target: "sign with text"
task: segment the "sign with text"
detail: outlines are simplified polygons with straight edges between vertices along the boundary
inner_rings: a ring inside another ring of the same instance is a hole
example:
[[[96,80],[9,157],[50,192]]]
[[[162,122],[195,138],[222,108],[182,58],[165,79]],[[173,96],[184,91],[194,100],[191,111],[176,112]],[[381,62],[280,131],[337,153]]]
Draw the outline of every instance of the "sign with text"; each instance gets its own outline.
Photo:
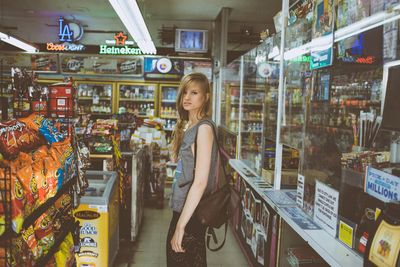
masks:
[[[58,59],[57,55],[53,54],[46,55],[40,54],[36,55],[32,55],[31,58],[32,70],[36,71],[55,72],[57,71],[57,59]]]
[[[106,40],[105,44],[100,45],[99,48],[99,54],[118,55],[141,55],[142,53],[141,49],[137,47],[129,46],[134,44],[134,42],[129,40],[127,40],[128,36],[122,32],[118,32],[120,33],[115,34],[113,40]]]
[[[341,220],[339,222],[339,234],[338,232],[339,240],[341,241],[346,245],[351,248],[353,248],[354,243],[355,231],[354,227],[347,223]]]
[[[316,183],[315,201],[314,220],[316,222],[331,235],[336,238],[337,226],[338,214],[339,192],[322,183],[318,181]]]
[[[29,71],[44,72],[58,72],[58,55],[54,54],[44,54],[40,53],[36,54],[12,53],[0,53],[0,57],[3,61],[3,66],[2,70],[5,75],[10,75],[12,67],[16,67],[23,68]]]
[[[368,194],[386,203],[390,202],[399,201],[400,199],[400,178],[396,176],[390,174],[376,169],[368,166],[366,170],[366,174],[364,187],[364,191]]]
[[[189,60],[185,60],[184,63],[184,75],[186,75],[195,72],[200,72],[206,75],[209,81],[210,80],[211,82],[212,78],[212,65],[211,61],[199,61]]]
[[[333,49],[334,48],[330,47],[328,49],[317,51],[311,51],[311,55],[310,68],[312,70],[321,68],[326,67],[332,65],[333,55]]]
[[[60,43],[56,43],[50,42],[46,43],[46,51],[53,52],[77,52],[82,51],[87,48],[82,44],[76,43],[82,39],[84,33],[83,28],[80,22],[76,21],[67,20],[62,17],[60,17],[58,21],[59,23],[59,27],[58,38]]]
[[[303,207],[304,191],[304,185],[305,179],[304,175],[300,175],[299,173],[298,177],[297,188],[297,192],[296,203],[301,207]]]
[[[173,59],[165,57],[145,57],[144,62],[144,73],[145,79],[157,79],[176,80],[180,80],[184,73],[184,67],[183,60],[179,59]]]
[[[66,73],[87,74],[115,74],[128,75],[140,77],[143,75],[143,57],[129,58],[108,57],[84,56],[69,56],[61,55],[61,62],[62,72]]]

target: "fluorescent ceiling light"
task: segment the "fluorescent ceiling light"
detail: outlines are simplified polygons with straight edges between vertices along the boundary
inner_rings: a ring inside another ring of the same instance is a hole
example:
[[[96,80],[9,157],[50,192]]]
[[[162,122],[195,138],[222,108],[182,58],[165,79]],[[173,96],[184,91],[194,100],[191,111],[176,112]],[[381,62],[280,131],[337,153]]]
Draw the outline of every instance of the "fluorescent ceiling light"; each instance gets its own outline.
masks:
[[[144,54],[156,54],[156,49],[138,6],[136,0],[109,0],[110,3],[126,28]]]
[[[26,51],[27,52],[33,53],[38,52],[38,49],[35,47],[27,43],[17,39],[11,36],[4,33],[0,32],[0,40],[2,41],[10,44]]]

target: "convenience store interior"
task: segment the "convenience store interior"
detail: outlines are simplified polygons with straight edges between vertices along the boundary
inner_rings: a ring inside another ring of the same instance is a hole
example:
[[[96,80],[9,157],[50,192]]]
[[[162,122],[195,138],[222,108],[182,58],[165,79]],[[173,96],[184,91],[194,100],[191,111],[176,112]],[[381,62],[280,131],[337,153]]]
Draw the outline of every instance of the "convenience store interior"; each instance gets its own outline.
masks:
[[[165,242],[172,213],[169,205],[177,164],[170,160],[170,143],[179,116],[176,105],[180,81],[187,74],[198,72],[205,74],[212,88],[212,118],[217,127],[220,155],[227,177],[233,177],[231,186],[240,195],[240,202],[230,211],[225,245],[217,252],[207,250],[207,266],[400,266],[400,121],[397,116],[400,112],[398,83],[400,66],[399,36],[400,2],[396,0],[325,0],[179,1],[88,0],[82,1],[0,1],[0,266],[166,266]],[[219,243],[223,240],[224,231],[223,226],[216,231]]]

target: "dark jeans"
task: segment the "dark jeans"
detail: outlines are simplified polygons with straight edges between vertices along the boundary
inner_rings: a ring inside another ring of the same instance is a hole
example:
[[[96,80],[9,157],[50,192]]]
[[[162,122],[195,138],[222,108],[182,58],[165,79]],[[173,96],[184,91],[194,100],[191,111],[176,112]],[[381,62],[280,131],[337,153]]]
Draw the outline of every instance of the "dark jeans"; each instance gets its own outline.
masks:
[[[206,255],[206,251],[205,238],[206,227],[201,224],[196,218],[192,217],[189,221],[185,228],[185,233],[182,242],[182,246],[186,253],[177,253],[173,251],[170,243],[172,239],[178,221],[180,216],[180,213],[174,211],[171,222],[169,227],[166,246],[167,260],[167,267],[207,267]]]

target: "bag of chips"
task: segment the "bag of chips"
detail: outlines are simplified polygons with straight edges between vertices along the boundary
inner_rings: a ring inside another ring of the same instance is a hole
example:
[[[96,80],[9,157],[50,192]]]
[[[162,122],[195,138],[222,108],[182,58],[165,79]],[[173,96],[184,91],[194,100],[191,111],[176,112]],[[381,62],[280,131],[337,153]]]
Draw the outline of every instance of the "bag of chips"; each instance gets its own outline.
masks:
[[[71,233],[69,233],[61,244],[58,251],[57,251],[55,255],[56,263],[57,267],[66,266],[68,267],[73,266],[75,257],[74,252],[74,245],[73,238]]]
[[[45,118],[41,115],[34,113],[31,114],[31,115],[25,118],[21,118],[18,120],[24,123],[31,129],[41,134],[46,140],[48,144],[50,144],[64,140],[64,136],[53,126],[51,121]]]
[[[29,248],[27,243],[22,236],[20,236],[17,238],[12,239],[12,243],[11,258],[11,266],[24,267],[31,267],[35,265],[35,258],[31,251],[31,249]],[[31,243],[35,248],[35,243],[34,243],[31,238]]]
[[[61,142],[53,143],[49,151],[49,153],[54,160],[59,162],[60,166],[57,173],[58,182],[57,183],[57,190],[59,190],[62,186],[65,181],[65,177],[72,177],[72,168],[74,160],[74,156],[72,146],[69,139],[65,139],[65,140]]]
[[[33,131],[22,122],[15,120],[5,122],[0,122],[0,153],[6,158],[15,158],[20,151],[24,151],[28,152],[43,144],[38,134],[34,131]]]
[[[30,226],[25,230],[21,232],[22,237],[25,242],[27,245],[34,259],[37,259],[43,255],[41,251],[40,245],[39,247],[38,244],[35,234],[35,232],[33,226]]]
[[[31,213],[34,208],[35,202],[34,194],[30,188],[35,188],[35,181],[31,181],[32,175],[31,167],[32,163],[31,156],[25,153],[20,153],[18,157],[13,161],[10,162],[9,165],[11,169],[11,210],[12,228],[16,233],[20,233],[24,219],[27,216]],[[31,193],[27,195],[27,192],[32,192]]]
[[[41,249],[43,253],[43,255],[46,255],[53,245],[55,241],[54,231],[53,230],[51,216],[47,212],[43,214],[35,221],[34,226],[35,235],[38,241],[38,244]]]

